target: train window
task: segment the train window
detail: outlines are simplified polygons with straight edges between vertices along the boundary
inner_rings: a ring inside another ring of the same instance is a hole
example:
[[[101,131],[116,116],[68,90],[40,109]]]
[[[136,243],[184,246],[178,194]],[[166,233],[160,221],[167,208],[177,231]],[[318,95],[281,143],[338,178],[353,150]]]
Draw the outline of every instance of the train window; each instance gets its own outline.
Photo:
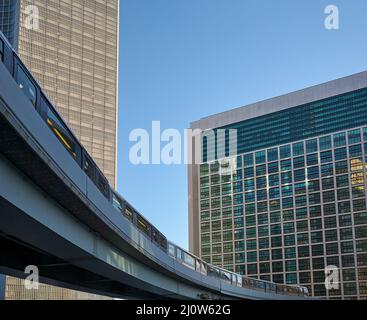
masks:
[[[175,257],[175,249],[174,245],[170,244],[168,246],[169,250],[168,251],[170,256]]]
[[[254,279],[249,279],[249,286],[252,287],[256,287],[256,283]]]
[[[149,234],[150,230],[150,226],[148,222],[140,216],[137,216],[137,224],[138,228],[144,232],[145,234]]]
[[[237,275],[236,274],[232,274],[232,280],[231,280],[233,284],[236,284],[237,280]]]
[[[152,228],[152,237],[153,241],[155,241],[158,245],[159,243],[160,237],[158,231],[154,228]]]
[[[277,287],[275,283],[271,283],[270,286],[270,290],[276,292],[277,288]]]
[[[221,278],[226,282],[232,283],[231,282],[231,274],[229,272],[225,271],[220,271]]]
[[[208,275],[211,276],[215,277],[219,277],[220,273],[219,269],[215,268],[211,266],[208,266]]]
[[[181,260],[182,260],[182,250],[178,248],[176,250],[176,257]]]
[[[96,172],[96,166],[92,160],[91,161],[90,157],[85,154],[84,155],[84,162],[83,169],[84,171],[90,179],[94,182],[95,182],[96,178],[95,176]]]
[[[196,266],[195,267],[196,271],[201,272],[201,265],[199,260],[197,259],[195,259],[195,262]]]
[[[237,286],[242,287],[242,277],[239,275],[237,275]]]
[[[4,60],[4,43],[0,38],[0,61],[3,62]]]
[[[133,213],[132,209],[131,209],[127,206],[126,205],[124,212],[124,216],[127,217],[131,222],[133,217]]]
[[[74,138],[66,126],[57,114],[48,106],[47,111],[47,123],[48,125],[59,140],[64,146],[74,159],[78,159],[80,152],[80,146]]]
[[[23,69],[18,63],[17,65],[17,82],[19,86],[19,87],[29,99],[33,105],[34,106],[36,106],[36,91],[37,93],[36,87],[33,82]]]
[[[113,207],[117,210],[121,212],[123,212],[123,203],[121,199],[114,193],[112,193],[112,201]]]
[[[284,286],[283,285],[277,284],[277,292],[285,292],[286,291]]]
[[[209,265],[208,264],[207,271],[208,276],[215,276],[215,271],[213,267]]]
[[[309,293],[308,288],[303,288],[304,296],[309,296]]]
[[[195,262],[194,258],[190,255],[188,253],[184,252],[183,255],[183,259],[184,263],[192,267],[195,267]]]
[[[272,283],[266,282],[265,283],[265,291],[267,292],[271,291],[271,286],[270,288],[271,284]]]
[[[161,247],[165,250],[167,250],[167,240],[162,234],[160,237],[160,243]]]
[[[201,262],[201,273],[205,275],[207,275],[207,265],[203,262]]]
[[[265,289],[265,283],[261,281],[257,281],[256,287],[258,288]]]
[[[153,241],[157,244],[162,248],[165,250],[167,249],[167,241],[166,239],[156,228],[152,227],[152,237]]]
[[[108,199],[109,199],[109,185],[107,179],[97,170],[96,174],[96,178],[97,184],[96,184],[101,193]]]

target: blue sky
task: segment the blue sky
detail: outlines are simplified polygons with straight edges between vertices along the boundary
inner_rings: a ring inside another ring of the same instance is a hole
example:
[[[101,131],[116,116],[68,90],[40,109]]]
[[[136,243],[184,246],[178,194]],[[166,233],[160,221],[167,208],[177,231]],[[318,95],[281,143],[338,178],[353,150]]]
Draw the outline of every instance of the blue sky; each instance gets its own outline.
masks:
[[[182,132],[193,121],[206,116],[358,72],[367,70],[367,43],[366,39],[367,21],[367,1],[363,0],[275,0],[121,0],[119,95],[118,189],[130,202],[171,240],[184,247],[188,248],[187,169],[185,165],[151,165],[133,166],[129,160],[129,149],[134,144],[127,140],[132,129],[141,128],[151,131],[152,121],[161,121],[162,129],[175,128]],[[340,11],[340,30],[326,30],[324,26],[324,9],[329,4],[337,5]]]

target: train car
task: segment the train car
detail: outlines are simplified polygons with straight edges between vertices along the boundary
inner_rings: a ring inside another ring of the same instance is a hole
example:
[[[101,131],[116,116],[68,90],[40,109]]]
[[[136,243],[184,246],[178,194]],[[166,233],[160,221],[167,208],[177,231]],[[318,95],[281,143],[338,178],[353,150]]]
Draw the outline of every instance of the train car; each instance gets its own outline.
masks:
[[[124,205],[124,200],[110,187],[108,181],[85,148],[80,143],[66,123],[38,84],[35,79],[12,48],[2,33],[0,36],[0,60],[6,67],[16,82],[19,88],[31,102],[35,110],[46,123],[60,142],[96,186],[100,192],[123,216],[127,218],[137,226],[139,230],[151,239],[157,245],[166,252],[167,250],[167,240],[164,236],[158,229],[154,227],[142,216],[128,204]]]
[[[5,37],[1,33],[0,40],[0,58],[16,82],[19,88],[30,101],[36,111],[49,127],[53,133],[64,147],[97,187],[104,197],[110,200],[110,188],[107,180],[84,147],[80,143],[66,123],[53,105],[50,100],[29,71],[7,41]]]
[[[249,289],[270,293],[283,295],[303,297],[308,297],[309,293],[307,288],[302,286],[298,286],[282,284],[278,284],[273,282],[243,277],[243,287]]]

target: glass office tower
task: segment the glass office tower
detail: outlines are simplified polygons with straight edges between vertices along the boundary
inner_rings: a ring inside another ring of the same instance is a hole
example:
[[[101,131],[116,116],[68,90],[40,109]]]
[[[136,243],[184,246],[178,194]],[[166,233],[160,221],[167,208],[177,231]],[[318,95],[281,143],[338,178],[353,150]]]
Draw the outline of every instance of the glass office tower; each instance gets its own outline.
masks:
[[[191,127],[204,130],[237,129],[237,154],[230,158],[207,160],[210,153],[216,155],[216,150],[210,150],[206,143],[202,143],[202,165],[189,165],[189,202],[190,250],[209,262],[251,277],[283,283],[306,285],[313,295],[330,299],[367,299],[367,224],[366,195],[367,159],[367,72],[351,76],[209,117],[193,123]],[[339,267],[340,289],[325,290],[325,269],[328,265]],[[230,141],[219,141],[218,145],[228,143]]]
[[[19,19],[20,7],[19,8],[20,3],[19,0],[2,0],[0,3],[0,29],[4,34],[14,48],[18,48]]]
[[[6,35],[25,63],[82,143],[102,170],[112,186],[117,187],[117,124],[118,110],[117,106],[118,94],[118,56],[119,0],[0,0],[0,29]],[[42,287],[38,294],[25,292],[23,282],[13,278],[7,278],[7,298],[14,299],[37,299],[91,298],[95,297],[52,287]],[[39,29],[30,29],[26,22],[29,17],[29,6],[35,6],[39,14]]]

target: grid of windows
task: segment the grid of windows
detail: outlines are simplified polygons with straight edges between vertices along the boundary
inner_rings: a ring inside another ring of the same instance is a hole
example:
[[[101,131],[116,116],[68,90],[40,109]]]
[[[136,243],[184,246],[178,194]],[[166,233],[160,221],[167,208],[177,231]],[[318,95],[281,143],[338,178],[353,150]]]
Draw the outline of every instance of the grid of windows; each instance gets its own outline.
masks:
[[[224,150],[227,157],[229,154],[231,141],[228,131],[224,139],[217,134],[218,129],[237,129],[237,154],[243,154],[258,149],[267,148],[272,146],[323,135],[343,130],[350,128],[351,122],[355,127],[367,124],[367,113],[365,112],[367,103],[367,88],[365,88],[337,96],[287,109],[251,119],[229,125],[221,128],[214,129],[217,142],[215,145],[215,150],[208,149],[208,142],[205,134],[203,137],[203,162],[211,161],[215,159],[219,150]],[[301,155],[302,150],[300,146],[294,145],[292,149],[294,156]],[[326,139],[325,141],[321,141],[320,150],[322,151],[330,145],[331,141]],[[289,154],[291,150],[285,145],[280,151],[282,156]],[[258,161],[266,156],[260,150],[256,156]],[[311,140],[307,148],[311,149],[314,147]]]
[[[6,282],[5,295],[6,300],[68,300],[111,300],[111,298],[103,296],[66,289],[40,283],[38,289],[30,290],[24,290],[24,281],[20,279],[8,277]]]
[[[24,21],[26,17],[25,8],[29,5],[36,5],[39,9],[39,30],[31,30],[26,28],[24,23],[20,24],[19,33],[19,55],[54,103],[81,142],[92,156],[113,187],[115,185],[116,171],[116,156],[117,106],[116,102],[117,92],[118,0],[109,1],[99,0],[88,1],[76,0],[20,0],[20,21]]]
[[[240,155],[233,159],[205,163],[200,166],[200,203],[201,223],[200,227],[201,255],[205,260],[219,266],[250,276],[282,283],[306,285],[314,295],[332,298],[366,298],[366,287],[362,282],[366,281],[367,265],[367,219],[366,196],[367,154],[367,126],[332,134],[257,151]],[[341,287],[339,291],[326,292],[324,284],[325,279],[324,268],[330,264],[341,268]],[[221,170],[221,167],[231,165],[231,170]]]
[[[0,32],[1,30],[15,49],[18,45],[18,41],[19,19],[19,0],[0,0]]]

